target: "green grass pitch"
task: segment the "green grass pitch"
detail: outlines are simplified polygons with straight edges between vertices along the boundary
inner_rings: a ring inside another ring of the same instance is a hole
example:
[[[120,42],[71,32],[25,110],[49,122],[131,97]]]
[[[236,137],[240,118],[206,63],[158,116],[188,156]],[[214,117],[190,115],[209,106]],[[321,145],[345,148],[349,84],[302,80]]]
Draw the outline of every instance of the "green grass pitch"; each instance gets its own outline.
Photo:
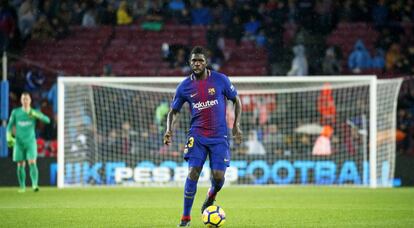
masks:
[[[225,227],[394,227],[414,227],[414,188],[379,189],[326,187],[304,187],[300,186],[284,187],[239,187],[225,186],[218,196],[216,203],[224,208],[227,217]],[[17,188],[0,188],[0,227],[174,227],[178,224],[182,208],[183,188],[136,188],[132,187],[124,188],[118,187],[98,188],[78,188],[60,189],[43,187],[38,193],[28,191],[24,193],[17,193]],[[192,227],[203,227],[201,220],[200,208],[206,192],[207,188],[199,188],[197,194],[192,213]]]

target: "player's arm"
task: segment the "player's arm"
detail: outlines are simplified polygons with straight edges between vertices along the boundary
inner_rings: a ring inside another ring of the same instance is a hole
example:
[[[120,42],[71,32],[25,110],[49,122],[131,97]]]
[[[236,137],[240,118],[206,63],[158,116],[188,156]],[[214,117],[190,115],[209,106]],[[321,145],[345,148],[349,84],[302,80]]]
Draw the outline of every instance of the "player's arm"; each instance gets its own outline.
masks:
[[[232,132],[236,143],[239,144],[242,142],[242,132],[240,128],[240,119],[242,111],[242,107],[240,98],[238,97],[240,96],[234,96],[236,97],[232,100],[235,108],[234,109],[235,118],[234,120]]]
[[[242,110],[242,106],[240,98],[237,94],[237,90],[236,89],[231,83],[228,77],[223,77],[223,82],[225,86],[224,93],[224,94],[227,98],[233,102],[235,108],[234,109],[235,119],[233,125],[232,133],[236,144],[240,144],[242,141],[242,132],[240,128],[240,121]]]
[[[12,134],[13,125],[14,127],[15,125],[16,120],[15,117],[15,113],[13,110],[12,112],[9,119],[7,127],[7,134],[6,139],[9,147],[13,147],[15,144],[15,139]]]
[[[37,119],[43,122],[44,123],[49,124],[50,122],[50,121],[49,117],[45,115],[41,112],[37,110],[33,109],[32,108],[29,112],[29,116],[33,118]]]
[[[181,84],[177,87],[175,95],[171,104],[171,107],[169,112],[168,113],[167,118],[167,122],[166,131],[164,135],[164,144],[169,145],[171,144],[173,129],[178,118],[179,111],[186,100],[182,95],[181,92]]]
[[[164,135],[164,144],[168,145],[172,144],[171,143],[173,128],[175,126],[176,120],[177,122],[179,112],[177,110],[171,109],[169,110],[167,117],[167,124],[166,131]]]

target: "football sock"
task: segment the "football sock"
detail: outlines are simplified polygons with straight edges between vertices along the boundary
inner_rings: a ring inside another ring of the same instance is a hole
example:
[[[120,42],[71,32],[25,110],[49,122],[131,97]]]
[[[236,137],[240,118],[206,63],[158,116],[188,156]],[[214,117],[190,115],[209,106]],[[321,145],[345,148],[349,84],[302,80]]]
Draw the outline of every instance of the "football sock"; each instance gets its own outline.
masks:
[[[191,220],[191,216],[184,216],[184,214],[181,218],[182,221],[190,221]]]
[[[184,208],[183,217],[186,216],[190,216],[191,210],[196,192],[197,190],[197,181],[194,181],[188,178],[187,178],[185,183],[184,196]]]
[[[220,181],[216,181],[216,180],[212,178],[211,181],[211,185],[212,185],[209,190],[208,195],[210,197],[211,197],[215,198],[216,194],[220,191],[224,183],[224,178]]]
[[[32,182],[32,184],[33,188],[38,187],[38,169],[36,164],[35,163],[33,164],[29,164],[30,170],[30,175]]]
[[[25,189],[26,185],[25,187],[26,174],[25,170],[25,166],[19,166],[18,164],[17,169],[17,175],[20,188],[21,189]]]

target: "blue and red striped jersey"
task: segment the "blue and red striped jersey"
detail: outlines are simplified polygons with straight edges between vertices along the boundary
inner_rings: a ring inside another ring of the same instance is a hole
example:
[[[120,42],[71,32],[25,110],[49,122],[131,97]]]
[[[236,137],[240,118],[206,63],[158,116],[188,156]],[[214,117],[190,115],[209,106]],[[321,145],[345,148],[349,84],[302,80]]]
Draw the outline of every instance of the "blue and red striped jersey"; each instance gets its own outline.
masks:
[[[184,80],[177,86],[176,93],[171,105],[171,108],[176,111],[180,111],[181,107],[185,102],[189,103],[191,115],[191,122],[189,132],[190,135],[197,135],[209,137],[221,137],[227,135],[226,114],[226,109],[227,99],[234,100],[237,95],[237,90],[231,83],[227,76],[218,72],[212,71],[208,71],[208,77],[203,80],[196,80],[195,76],[191,75]]]

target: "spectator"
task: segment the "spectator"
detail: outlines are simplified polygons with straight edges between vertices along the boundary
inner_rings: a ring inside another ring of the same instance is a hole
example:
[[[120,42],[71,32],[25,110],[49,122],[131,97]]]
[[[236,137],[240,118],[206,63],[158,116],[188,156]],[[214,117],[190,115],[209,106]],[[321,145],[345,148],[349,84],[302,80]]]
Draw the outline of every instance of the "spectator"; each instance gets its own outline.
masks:
[[[40,136],[45,140],[49,141],[55,139],[57,139],[57,116],[53,114],[53,106],[52,108],[47,100],[43,100],[41,103],[41,112],[42,112],[49,117],[50,117],[50,123],[48,124],[39,123]]]
[[[332,137],[333,132],[333,128],[329,126],[324,126],[322,130],[321,134],[317,139],[313,147],[312,151],[312,155],[323,156],[327,156],[332,154],[331,146],[331,142],[330,138]]]
[[[72,9],[67,1],[61,1],[60,4],[57,15],[63,22],[66,26],[69,26],[72,20]]]
[[[127,2],[125,1],[121,1],[119,7],[117,11],[117,24],[120,25],[128,25],[132,23],[133,19],[129,12]]]
[[[0,46],[1,50],[5,50],[9,47],[10,40],[14,38],[16,23],[13,17],[11,8],[9,7],[8,2],[7,0],[0,0]]]
[[[184,4],[183,0],[173,0],[168,3],[168,8],[170,12],[173,17],[178,17],[180,16],[182,11],[186,8],[185,3]]]
[[[348,59],[348,67],[352,72],[357,73],[362,72],[360,71],[369,68],[370,66],[371,59],[369,53],[366,49],[362,40],[358,39],[354,46],[354,50],[351,53]]]
[[[79,2],[81,1],[75,1],[72,6],[72,12],[71,10],[72,17],[71,17],[72,19],[70,23],[72,24],[79,25],[82,23],[83,15],[85,11],[87,5],[85,1]],[[43,11],[44,14],[48,16],[47,12]],[[47,1],[46,1],[44,5],[45,5]]]
[[[278,19],[272,19],[269,25],[265,27],[266,31],[266,37],[267,43],[266,41],[267,56],[268,62],[270,66],[270,75],[283,75],[287,71],[283,67],[283,63],[284,59],[283,58],[284,48],[283,35],[285,31],[283,25],[282,26],[283,20],[283,16],[281,16],[282,12],[281,7],[271,12],[272,18],[280,18]],[[283,6],[283,4],[278,4],[279,7]]]
[[[244,38],[248,39],[249,40],[255,40],[255,39],[260,27],[261,27],[261,22],[253,15],[251,15],[249,20],[248,22],[244,24]]]
[[[295,55],[294,60],[293,58],[291,68],[287,74],[289,75],[287,76],[304,76],[308,75],[308,63],[307,59],[305,55],[305,48],[304,46],[300,44],[293,47],[293,52]]]
[[[108,134],[106,138],[107,139],[103,141],[103,152],[109,154],[117,154],[121,152],[121,146],[122,144],[121,139],[117,130],[118,129],[111,129]]]
[[[69,31],[68,24],[65,23],[62,19],[58,17],[53,17],[51,21],[51,25],[54,31],[54,38],[59,40],[64,38],[68,36],[69,35]]]
[[[135,143],[137,140],[138,134],[139,133],[132,129],[132,128],[129,122],[127,121],[125,121],[122,125],[121,133],[121,137],[122,145],[121,144],[122,149],[122,153],[125,154],[135,153]]]
[[[105,8],[101,11],[99,19],[100,19],[100,23],[104,25],[116,25],[117,23],[117,17],[116,10],[113,5],[113,4],[108,3]]]
[[[186,56],[186,52],[184,48],[179,48],[176,53],[173,63],[173,68],[178,68],[182,69],[183,72],[185,72],[190,69],[186,69],[190,66],[188,66],[188,62]]]
[[[234,5],[236,4],[235,0],[226,0],[220,14],[219,19],[222,23],[224,25],[228,27],[226,28],[231,28],[230,26],[233,22],[233,18],[237,15],[237,11],[236,13],[237,7]]]
[[[241,20],[239,16],[237,14],[234,18],[233,16],[232,22],[226,30],[226,35],[227,37],[235,40],[237,45],[240,45],[241,40],[243,36],[243,25],[241,24]]]
[[[318,15],[319,19],[319,25],[321,32],[325,33],[331,30],[333,25],[333,19],[334,15],[333,10],[333,1],[331,0],[317,0],[315,4],[315,13]]]
[[[245,142],[244,145],[246,148],[246,155],[266,155],[266,152],[262,143],[258,140],[257,131],[253,130],[252,130],[249,132],[248,141]]]
[[[90,7],[92,8],[86,9],[88,10],[84,13],[82,21],[82,26],[87,27],[95,27],[96,25],[96,13],[95,8],[94,8]]]
[[[214,70],[218,71],[221,67],[223,64],[225,60],[225,57],[223,51],[218,47],[217,47],[213,50],[208,50],[208,56],[209,54],[208,60],[210,67]]]
[[[206,38],[207,42],[207,49],[212,50],[214,50],[219,47],[217,47],[219,38],[220,38],[221,34],[221,29],[220,24],[217,20],[210,25],[207,26]]]
[[[25,0],[20,6],[18,12],[19,24],[19,28],[21,36],[24,39],[29,36],[35,23],[35,12],[32,6],[32,1],[30,0]]]
[[[43,40],[53,38],[54,34],[53,28],[52,28],[45,15],[41,15],[36,23],[34,24],[32,32],[32,38],[34,39]]]
[[[320,121],[321,125],[328,125],[333,126],[336,122],[336,107],[334,98],[332,92],[332,88],[330,84],[331,83],[325,83],[318,97],[317,102],[317,107],[318,111],[321,116],[321,117]]]
[[[53,109],[53,114],[56,115],[57,115],[57,83],[55,82],[51,87],[49,91],[48,90],[47,99],[52,105]]]
[[[395,68],[397,63],[400,59],[402,57],[400,47],[401,46],[397,43],[393,43],[389,49],[386,55],[386,63],[385,63],[387,72],[388,71],[393,71]]]
[[[205,26],[211,23],[212,19],[211,13],[209,8],[204,6],[203,5],[202,1],[199,0],[195,2],[194,5],[193,9],[191,10],[192,20],[192,25],[201,25]]]
[[[138,20],[144,17],[147,13],[151,3],[150,1],[133,1],[132,6],[132,14],[133,18],[138,19]]]
[[[180,11],[177,15],[177,20],[179,24],[184,25],[191,25],[192,21],[191,17],[190,12],[187,8],[184,8],[184,9]]]
[[[341,71],[341,66],[339,60],[337,59],[334,47],[330,47],[326,50],[325,55],[325,56],[322,63],[322,73],[325,75],[339,75]]]
[[[265,130],[263,138],[263,141],[266,151],[275,155],[281,155],[283,154],[284,144],[284,136],[281,132],[276,124],[269,124]]]
[[[353,0],[346,0],[342,3],[337,2],[337,8],[339,8],[342,10],[339,10],[338,15],[339,18],[338,18],[340,22],[351,22],[353,21],[355,12],[354,11],[354,5]]]
[[[156,31],[160,31],[163,27],[164,21],[164,17],[165,13],[162,8],[156,0],[151,6],[149,9],[145,18],[145,21],[141,24],[141,28],[145,30]]]
[[[298,10],[296,4],[296,0],[288,0],[286,9],[287,13],[287,21],[292,24],[296,24],[296,23],[298,19]]]
[[[265,47],[267,43],[267,38],[266,38],[264,29],[260,29],[258,34],[257,35],[255,39],[256,45],[259,47]]]
[[[388,15],[388,9],[386,5],[385,0],[377,0],[377,2],[375,6],[373,7],[372,12],[372,19],[376,27],[379,28],[383,27],[387,21]]]
[[[164,132],[165,128],[166,119],[169,109],[169,103],[166,101],[162,101],[157,107],[155,111],[155,122],[158,127],[159,132]]]
[[[89,148],[88,141],[88,137],[82,124],[78,123],[76,126],[77,131],[76,129],[77,134],[75,135],[74,139],[70,140],[71,143],[70,148],[70,152],[74,154],[73,156],[75,156],[80,159],[86,159],[88,155]]]
[[[385,68],[385,62],[384,51],[382,49],[378,48],[377,48],[371,62],[371,67],[375,69],[381,69],[381,70]]]
[[[110,77],[115,76],[115,75],[112,70],[112,65],[110,64],[105,64],[103,67],[103,71],[101,76],[104,77]]]

